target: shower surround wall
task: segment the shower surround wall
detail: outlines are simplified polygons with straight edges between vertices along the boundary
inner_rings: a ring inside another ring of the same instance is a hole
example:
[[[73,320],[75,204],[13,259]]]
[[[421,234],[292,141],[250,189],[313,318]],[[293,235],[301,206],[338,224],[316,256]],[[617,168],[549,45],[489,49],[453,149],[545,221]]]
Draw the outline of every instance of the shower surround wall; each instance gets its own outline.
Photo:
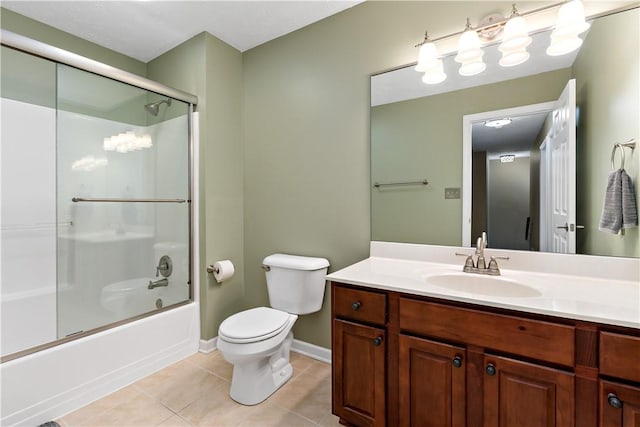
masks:
[[[131,128],[129,124],[9,99],[1,99],[2,117],[2,228],[1,347],[4,355],[53,341],[77,330],[87,330],[155,309],[155,301],[160,294],[166,306],[185,300],[188,296],[187,287],[146,290],[147,280],[155,279],[156,253],[173,250],[181,244],[186,254],[188,222],[175,220],[175,206],[148,204],[109,204],[71,203],[71,197],[144,197],[153,194],[166,199],[188,183],[185,169],[175,167],[178,158],[186,159],[187,120],[184,116],[137,128],[140,134],[150,134],[154,149],[126,153],[104,152],[103,138]],[[198,277],[193,277],[195,302],[3,363],[0,367],[2,386],[0,425],[37,425],[67,413],[197,351],[199,338]],[[142,279],[145,300],[134,312],[110,311],[101,299],[101,291],[113,281],[124,278]],[[175,258],[172,280],[187,284],[189,265],[187,255],[182,259]],[[197,200],[194,196],[194,234],[197,235]],[[113,170],[106,177],[103,158]],[[147,177],[140,171],[139,165],[147,165]],[[194,261],[198,262],[197,245],[195,241]],[[179,209],[188,211],[188,204],[180,204]],[[56,217],[56,194],[60,210]],[[194,149],[197,150],[197,139],[194,134]],[[93,155],[93,163],[86,159]]]
[[[81,321],[86,329],[117,319],[99,304],[100,289],[110,280],[106,270],[110,263],[100,258],[114,247],[83,254],[83,261],[95,267],[88,269],[73,268],[57,274],[64,280],[60,285],[59,336],[56,330],[56,266],[55,163],[55,110],[12,100],[2,99],[2,167],[3,199],[9,203],[2,203],[3,238],[2,265],[2,352],[6,354],[51,341],[63,336]],[[103,332],[3,363],[0,367],[2,379],[2,417],[0,425],[36,425],[66,413],[196,351],[199,339],[199,310],[196,302]],[[132,277],[154,276],[154,268],[136,271],[138,265],[153,265],[153,242],[175,240],[176,227],[168,217],[151,206],[144,206],[134,215],[126,211],[114,211],[112,216],[91,215],[88,221],[104,223],[106,229],[99,235],[78,230],[75,236],[90,242],[110,238],[116,245],[120,226],[127,230],[140,224],[129,224],[134,217],[141,223],[146,218],[155,216],[156,226],[153,230],[133,231],[134,236],[147,235],[135,249],[145,248],[124,267]],[[75,113],[60,112],[59,124],[71,125],[78,131],[69,149],[72,153],[65,174],[88,173],[72,170],[71,164],[91,140],[103,142],[104,134],[122,128],[121,123],[101,119],[83,129],[86,118]],[[184,132],[184,120],[174,119],[145,128],[150,134],[157,137],[158,153],[157,166],[160,176],[176,156],[169,144],[162,144],[162,137],[171,138],[177,133]],[[74,218],[74,214],[59,221],[63,257],[70,226],[64,223]],[[139,176],[123,174],[122,181],[108,183],[125,190],[129,181],[144,186]],[[168,173],[158,177],[158,185],[171,189],[175,177]],[[83,302],[84,312],[68,311],[65,304],[78,299]],[[21,212],[12,209],[28,195],[29,208]],[[188,275],[188,265],[176,266],[176,274]],[[75,195],[73,188],[60,190]],[[87,180],[79,186],[91,186]]]
[[[1,349],[5,355],[140,314],[155,309],[155,295],[149,292],[148,301],[141,311],[126,313],[110,311],[101,304],[101,291],[106,285],[127,279],[143,278],[155,279],[154,243],[165,246],[186,244],[180,240],[188,234],[187,223],[174,220],[167,206],[148,204],[112,204],[70,203],[72,196],[91,197],[110,194],[125,197],[141,197],[155,192],[155,186],[161,188],[161,194],[176,194],[181,180],[175,174],[171,163],[181,155],[179,147],[171,143],[187,133],[184,117],[173,119],[138,129],[153,138],[155,149],[128,153],[104,152],[101,145],[105,135],[115,135],[129,125],[109,120],[99,119],[65,111],[58,111],[58,171],[56,175],[56,113],[54,109],[3,98],[2,225],[2,276]],[[178,259],[171,279],[177,283],[188,282],[188,258]],[[188,298],[187,288],[169,293],[162,291],[165,307]],[[79,168],[77,161],[90,156],[111,162],[92,170],[90,165]],[[56,222],[56,193],[60,199],[58,217]],[[119,169],[106,177],[106,167]],[[57,249],[58,265],[56,269],[56,224],[58,229]],[[155,177],[141,172],[155,169]]]

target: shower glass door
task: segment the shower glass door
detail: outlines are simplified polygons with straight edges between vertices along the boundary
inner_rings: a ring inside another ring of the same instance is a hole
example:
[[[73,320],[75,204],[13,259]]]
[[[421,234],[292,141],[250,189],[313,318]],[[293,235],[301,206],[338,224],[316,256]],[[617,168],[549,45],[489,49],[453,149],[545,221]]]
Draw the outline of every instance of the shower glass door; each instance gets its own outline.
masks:
[[[190,300],[190,193],[189,104],[129,85],[63,65],[57,65],[56,169],[57,189],[57,322],[58,338],[74,335]]]

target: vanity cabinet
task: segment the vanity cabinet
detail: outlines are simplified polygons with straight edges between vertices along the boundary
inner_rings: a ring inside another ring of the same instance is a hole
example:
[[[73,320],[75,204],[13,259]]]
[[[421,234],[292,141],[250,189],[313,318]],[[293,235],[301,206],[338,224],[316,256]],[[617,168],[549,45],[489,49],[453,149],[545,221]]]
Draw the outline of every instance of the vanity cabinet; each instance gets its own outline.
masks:
[[[404,335],[399,336],[399,398],[399,426],[439,427],[443,426],[462,427],[466,425],[465,413],[466,401],[466,350],[462,347]]]
[[[485,355],[484,402],[484,426],[553,426],[562,427],[575,425],[574,395],[575,391],[573,374],[560,370],[546,367],[509,358],[489,355]]]
[[[599,393],[600,427],[640,427],[640,386],[631,386],[620,381],[640,383],[640,337],[602,331],[599,335],[599,347],[600,373],[602,378],[599,383]]]
[[[351,426],[499,427],[640,427],[640,330],[533,314],[332,282],[333,350],[333,410],[343,424]]]
[[[386,425],[386,363],[387,341],[385,325],[386,319],[386,295],[378,293],[346,288],[337,288],[332,294],[332,307],[333,319],[332,328],[333,412],[345,422],[356,426],[377,427]]]

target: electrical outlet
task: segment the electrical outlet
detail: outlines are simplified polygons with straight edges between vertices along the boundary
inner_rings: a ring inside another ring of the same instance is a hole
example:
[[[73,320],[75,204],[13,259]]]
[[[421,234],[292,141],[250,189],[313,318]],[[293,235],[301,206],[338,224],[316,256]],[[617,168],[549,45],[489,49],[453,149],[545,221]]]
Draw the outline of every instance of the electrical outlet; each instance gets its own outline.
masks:
[[[457,188],[445,188],[445,199],[460,199],[460,189],[459,187]]]

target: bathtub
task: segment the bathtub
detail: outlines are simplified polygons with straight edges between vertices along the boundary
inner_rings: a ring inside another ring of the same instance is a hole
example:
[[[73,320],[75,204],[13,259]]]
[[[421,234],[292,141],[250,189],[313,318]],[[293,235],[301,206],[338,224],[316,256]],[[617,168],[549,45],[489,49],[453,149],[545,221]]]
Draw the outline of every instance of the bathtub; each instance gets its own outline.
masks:
[[[199,344],[199,310],[197,301],[82,338],[0,364],[0,373],[2,393],[1,402],[2,414],[0,425],[38,425],[57,418],[121,388],[196,352]]]

